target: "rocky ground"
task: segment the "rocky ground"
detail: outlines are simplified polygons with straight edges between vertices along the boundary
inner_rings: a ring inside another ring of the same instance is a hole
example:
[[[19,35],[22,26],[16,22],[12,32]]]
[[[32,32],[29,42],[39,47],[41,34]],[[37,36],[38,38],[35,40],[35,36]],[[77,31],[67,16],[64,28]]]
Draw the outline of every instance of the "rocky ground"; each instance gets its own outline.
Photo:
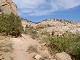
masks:
[[[0,60],[71,60],[71,57],[66,53],[65,52],[59,53],[52,55],[49,53],[48,48],[44,45],[47,43],[40,43],[40,41],[32,39],[29,35],[22,34],[22,37],[14,38],[6,37],[8,38],[4,37],[3,36],[3,40],[1,35],[0,44]]]
[[[12,53],[11,52],[13,51],[12,44],[9,38],[8,37],[0,36],[0,60],[12,60]]]

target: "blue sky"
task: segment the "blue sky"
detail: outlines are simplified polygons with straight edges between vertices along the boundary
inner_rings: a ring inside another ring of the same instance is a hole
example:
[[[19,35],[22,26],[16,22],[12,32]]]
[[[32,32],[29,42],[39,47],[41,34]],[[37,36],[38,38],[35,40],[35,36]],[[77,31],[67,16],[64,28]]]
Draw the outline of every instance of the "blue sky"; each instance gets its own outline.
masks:
[[[34,22],[39,22],[46,19],[51,18],[65,19],[66,20],[80,21],[80,0],[13,0],[16,4],[18,8],[17,7],[18,11],[18,15],[23,18],[26,19],[27,19]]]

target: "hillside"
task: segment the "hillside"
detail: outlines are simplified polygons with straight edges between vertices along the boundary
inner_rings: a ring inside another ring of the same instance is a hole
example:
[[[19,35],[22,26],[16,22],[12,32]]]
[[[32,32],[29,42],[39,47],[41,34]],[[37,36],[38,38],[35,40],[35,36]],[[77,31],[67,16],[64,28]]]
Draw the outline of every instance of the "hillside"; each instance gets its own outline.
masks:
[[[15,19],[15,21],[13,22],[14,24],[12,25],[12,23],[10,24],[8,25],[11,26],[13,26],[12,27],[8,27],[6,28],[10,29],[8,32],[11,34],[8,35],[0,34],[0,59],[3,60],[3,59],[6,60],[23,60],[21,59],[26,60],[75,60],[73,59],[77,60],[80,59],[79,55],[80,49],[80,22],[67,21],[63,20],[55,20],[57,19],[53,20],[55,19],[50,20],[48,19],[43,21],[39,23],[34,23],[26,20],[22,20],[20,21],[20,19],[16,16],[13,14],[12,14],[8,17],[13,17],[10,19],[8,18],[10,21]],[[22,21],[22,25],[24,28],[24,31],[20,33],[20,35],[20,36],[17,35],[16,37],[16,32],[18,32],[19,33],[20,29],[23,29],[19,26],[21,23]],[[18,23],[19,24],[19,25],[18,25],[15,25]],[[12,29],[13,29],[13,30],[11,32],[11,28]],[[18,30],[14,30],[15,28],[16,29]],[[3,21],[5,21],[4,18]],[[4,23],[3,27],[5,25]],[[19,21],[19,22],[15,22],[18,21]],[[20,27],[16,27],[17,26],[18,26]],[[18,18],[16,19],[14,18]]]
[[[68,20],[60,19],[48,19],[44,20],[41,22],[37,22],[37,23],[29,21],[30,20],[25,20],[19,17],[17,13],[17,7],[13,1],[11,0],[0,0],[0,60],[80,60],[80,22],[76,22]]]
[[[22,20],[22,25],[24,28],[24,30],[26,26],[32,26],[32,27],[40,29],[41,31],[45,31],[50,33],[50,35],[53,31],[54,33],[54,35],[62,35],[63,33],[69,31],[67,32],[75,33],[79,33],[80,31],[80,22],[76,22],[65,20],[61,19],[63,20],[59,19],[49,19],[42,21],[43,22],[36,23],[24,20]]]
[[[70,56],[66,53],[65,52],[59,53],[52,55],[50,53],[48,50],[48,49],[45,44],[47,43],[41,43],[40,40],[38,41],[34,39],[31,39],[33,38],[29,35],[22,34],[22,37],[14,38],[9,37],[5,37],[1,40],[0,38],[0,48],[1,46],[0,51],[0,59],[3,60],[3,59],[6,60],[66,60],[64,59],[68,60],[72,60]],[[1,38],[3,37],[1,36],[0,36]],[[64,56],[64,58],[61,57]],[[59,56],[60,55],[62,56]]]
[[[24,28],[25,33],[24,31],[24,33],[31,36],[31,38],[38,40],[40,40],[41,43],[46,43],[49,51],[52,55],[56,55],[54,54],[58,52],[63,52],[64,51],[72,56],[72,60],[79,60],[80,58],[80,53],[79,55],[80,51],[80,22],[68,21],[69,20],[57,19],[48,19],[41,22],[37,23],[35,23],[30,21],[22,20],[22,25]],[[57,60],[66,60],[63,58],[61,58],[60,54],[59,57],[58,55],[59,59],[57,57]],[[63,53],[62,55],[64,56]],[[67,60],[69,60],[68,58]]]
[[[36,23],[25,20],[21,20],[21,18],[20,18],[12,13],[13,14],[7,15],[3,14],[3,16],[2,14],[0,20],[2,23],[0,25],[1,28],[0,29],[1,33],[0,31],[0,59],[3,60],[23,60],[21,59],[26,60],[76,60],[80,59],[80,54],[79,56],[80,48],[80,22],[67,21],[63,20],[59,20],[53,19],[49,20],[49,19],[43,21],[39,23]],[[23,25],[24,30],[24,32],[22,28],[22,27]],[[21,26],[21,22],[22,22],[22,26]],[[5,23],[6,22],[8,23]]]

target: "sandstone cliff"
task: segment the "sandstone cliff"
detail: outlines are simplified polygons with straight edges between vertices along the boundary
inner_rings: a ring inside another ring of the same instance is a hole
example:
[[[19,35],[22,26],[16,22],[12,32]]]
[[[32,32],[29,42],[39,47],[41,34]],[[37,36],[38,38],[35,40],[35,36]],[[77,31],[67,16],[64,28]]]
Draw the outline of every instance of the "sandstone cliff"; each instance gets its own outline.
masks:
[[[0,14],[5,13],[6,14],[10,14],[12,12],[15,14],[17,14],[17,8],[15,4],[12,0],[0,0]]]

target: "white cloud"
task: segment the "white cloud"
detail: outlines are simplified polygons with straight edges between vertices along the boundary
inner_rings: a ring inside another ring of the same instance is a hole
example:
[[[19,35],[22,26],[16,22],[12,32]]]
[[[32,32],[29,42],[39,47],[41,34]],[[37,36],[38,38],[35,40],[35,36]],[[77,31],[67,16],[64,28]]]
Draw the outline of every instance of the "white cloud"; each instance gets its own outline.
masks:
[[[53,12],[61,10],[64,10],[76,7],[76,6],[80,6],[80,0],[13,0],[17,5],[17,6],[19,10],[20,15],[22,13],[23,14],[27,14],[29,16],[37,16],[48,15]]]

